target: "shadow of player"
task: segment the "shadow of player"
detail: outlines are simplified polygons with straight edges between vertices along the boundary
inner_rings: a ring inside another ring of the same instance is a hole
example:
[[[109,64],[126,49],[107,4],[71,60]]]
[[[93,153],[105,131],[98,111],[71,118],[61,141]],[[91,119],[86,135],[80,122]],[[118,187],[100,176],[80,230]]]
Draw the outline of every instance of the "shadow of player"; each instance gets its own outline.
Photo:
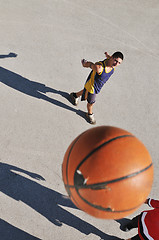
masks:
[[[42,240],[38,238],[36,238],[36,237],[29,234],[22,230],[21,230],[5,221],[1,219],[0,220],[0,238],[3,240],[24,240],[22,239],[27,240]]]
[[[70,102],[71,102],[69,94],[66,92],[58,90],[48,87],[44,84],[32,81],[28,80],[30,79],[25,78],[20,75],[6,69],[2,67],[0,67],[0,82],[20,92],[30,96],[33,97],[44,100],[53,104],[64,109],[74,112],[78,115],[85,119],[85,112],[82,111],[74,108],[62,102],[55,99],[51,98],[46,95],[44,95],[48,92],[61,95],[63,97],[69,101]]]
[[[0,55],[0,58],[13,58],[17,57],[17,54],[11,52],[8,54]]]
[[[0,163],[0,191],[10,197],[17,201],[21,201],[42,215],[51,222],[60,228],[64,224],[74,228],[83,233],[87,235],[91,233],[101,237],[101,239],[111,240],[114,239],[118,239],[118,238],[106,234],[92,225],[81,219],[63,208],[62,206],[73,208],[76,208],[74,204],[70,200],[67,196],[61,194],[53,190],[43,186],[35,181],[30,180],[30,178],[37,180],[45,180],[42,176],[5,163]],[[15,228],[8,228],[13,231]],[[22,172],[23,176],[20,175]],[[7,224],[3,224],[7,226]],[[17,229],[14,230],[17,231]]]
[[[121,218],[123,219],[114,220],[120,224],[120,230],[124,231],[124,226],[128,224],[128,222],[129,224],[131,220],[127,218]]]

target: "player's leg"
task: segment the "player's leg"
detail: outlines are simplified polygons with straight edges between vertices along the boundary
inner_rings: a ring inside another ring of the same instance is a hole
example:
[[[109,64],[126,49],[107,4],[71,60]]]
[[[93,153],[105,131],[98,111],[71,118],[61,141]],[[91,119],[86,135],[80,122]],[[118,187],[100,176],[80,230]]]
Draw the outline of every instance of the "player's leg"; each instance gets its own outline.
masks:
[[[70,94],[71,100],[73,104],[73,105],[77,106],[79,102],[79,97],[82,96],[83,93],[83,89],[78,92],[73,92]]]
[[[91,115],[93,114],[93,108],[94,102],[93,104],[87,103],[87,106],[88,114]]]
[[[83,89],[81,90],[80,91],[75,93],[77,97],[78,97],[82,96],[83,92]]]
[[[94,124],[96,124],[96,122],[93,112],[93,106],[95,102],[96,94],[94,94],[88,93],[87,100],[88,104],[87,102],[87,111],[88,111],[86,115],[87,119],[89,122],[89,123]]]

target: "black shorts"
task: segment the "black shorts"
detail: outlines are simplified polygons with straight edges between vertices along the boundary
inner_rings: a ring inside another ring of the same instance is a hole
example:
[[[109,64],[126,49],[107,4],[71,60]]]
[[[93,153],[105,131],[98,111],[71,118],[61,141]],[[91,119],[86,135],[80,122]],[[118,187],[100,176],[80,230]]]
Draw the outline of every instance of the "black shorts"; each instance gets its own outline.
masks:
[[[95,103],[96,98],[96,94],[92,94],[88,92],[87,91],[84,87],[83,93],[81,99],[81,101],[87,100],[88,103],[91,104]]]

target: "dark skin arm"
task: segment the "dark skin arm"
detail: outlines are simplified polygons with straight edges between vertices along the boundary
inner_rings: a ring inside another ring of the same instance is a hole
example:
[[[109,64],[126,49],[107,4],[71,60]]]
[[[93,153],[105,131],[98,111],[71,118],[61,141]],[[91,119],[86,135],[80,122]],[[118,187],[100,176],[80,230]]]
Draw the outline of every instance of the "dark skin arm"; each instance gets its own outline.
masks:
[[[101,71],[102,73],[103,68],[101,63],[97,62],[95,63],[88,61],[87,61],[83,59],[81,62],[82,62],[83,67],[90,68],[94,71],[98,73],[98,75]]]
[[[98,74],[101,73],[103,69],[102,64],[98,62],[94,63],[90,61],[88,61],[84,59],[81,61],[83,67],[90,68],[94,71],[98,73]],[[111,57],[107,52],[103,53],[105,54],[106,58],[110,59]]]

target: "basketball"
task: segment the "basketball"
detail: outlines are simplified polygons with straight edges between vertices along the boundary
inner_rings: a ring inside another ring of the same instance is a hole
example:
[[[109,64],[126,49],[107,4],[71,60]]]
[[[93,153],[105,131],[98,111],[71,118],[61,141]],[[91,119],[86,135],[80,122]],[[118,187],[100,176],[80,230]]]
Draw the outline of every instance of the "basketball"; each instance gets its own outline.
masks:
[[[62,172],[64,184],[67,192],[70,198],[77,207],[87,213],[97,218],[108,219],[119,219],[131,214],[139,208],[144,202],[150,193],[153,181],[153,166],[151,157],[147,149],[141,141],[132,134],[120,128],[109,126],[102,126],[98,127],[95,127],[88,130],[79,135],[69,146],[64,156],[62,167]]]

